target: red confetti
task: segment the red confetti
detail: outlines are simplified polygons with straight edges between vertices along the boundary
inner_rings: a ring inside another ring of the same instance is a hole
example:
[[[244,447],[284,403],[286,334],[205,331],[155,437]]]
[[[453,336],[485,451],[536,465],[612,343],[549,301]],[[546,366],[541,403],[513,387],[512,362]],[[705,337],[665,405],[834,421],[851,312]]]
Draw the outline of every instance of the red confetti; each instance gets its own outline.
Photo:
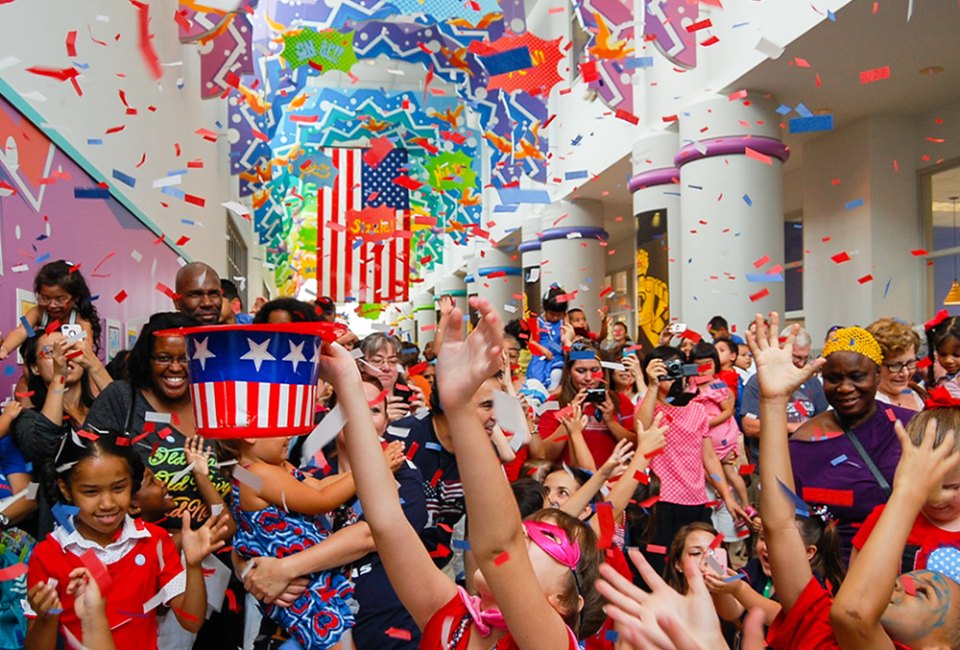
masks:
[[[916,257],[920,257],[927,256],[928,254],[927,250],[921,249],[915,249],[911,251],[911,255]]]
[[[889,65],[882,67],[860,72],[860,84],[866,84],[889,78],[891,73]]]
[[[646,550],[648,553],[660,555],[666,555],[668,549],[664,546],[649,544],[646,546]]]
[[[867,274],[857,279],[858,283],[862,285],[872,281],[875,278],[871,274]]]
[[[411,640],[412,636],[410,631],[393,627],[389,627],[385,633],[390,637],[402,640],[409,641]]]
[[[429,553],[430,557],[435,558],[444,558],[450,556],[451,552],[449,548],[444,545],[445,544],[440,543],[435,550]]]
[[[419,448],[419,443],[414,440],[410,446],[406,454],[406,458],[412,461],[416,455]]]
[[[10,566],[0,570],[0,582],[3,582],[15,579],[26,574],[28,569],[27,564],[21,562],[17,564]]]
[[[659,495],[657,495],[640,502],[638,505],[643,508],[647,509],[649,508],[659,501]]]
[[[65,44],[67,52],[67,56],[72,57],[76,57],[77,55],[76,47],[77,35],[77,31],[70,31],[67,35]]]
[[[92,549],[89,549],[80,556],[80,560],[87,569],[92,577],[97,583],[100,589],[101,593],[105,595],[109,593],[112,582],[106,567],[96,554]]]
[[[424,184],[420,181],[413,179],[408,176],[399,176],[393,180],[394,183],[402,187],[411,191],[416,191]]]
[[[758,269],[770,262],[770,258],[767,254],[758,259],[754,263],[754,268]]]
[[[738,469],[738,473],[741,475],[749,475],[755,472],[756,466],[755,464],[747,464],[741,465]]]
[[[853,505],[854,501],[853,490],[840,490],[824,488],[813,488],[803,487],[801,498],[805,501],[813,503],[848,507]]]
[[[596,503],[596,511],[600,532],[598,536],[598,548],[602,550],[610,547],[612,543],[615,532],[615,523],[612,503],[608,502]]]
[[[139,42],[139,46],[140,50],[148,69],[155,80],[159,80],[162,76],[162,72],[159,60],[152,43],[153,36],[149,32],[149,5],[144,2],[136,0],[129,0],[138,10]]]
[[[621,109],[617,109],[615,115],[619,119],[621,119],[635,125],[639,124],[639,117],[628,111]]]
[[[841,264],[850,261],[851,258],[847,252],[844,251],[839,253],[832,256],[831,260],[838,264]]]
[[[633,478],[640,483],[645,485],[649,485],[649,476],[644,472],[637,470],[634,474]]]
[[[500,566],[506,562],[510,560],[509,554],[506,550],[494,559],[494,563],[496,566]]]
[[[749,298],[751,302],[755,302],[769,295],[769,288],[764,288],[759,291],[755,293],[750,295]]]
[[[912,576],[904,574],[900,576],[901,584],[905,593],[912,596],[916,595],[916,589],[914,581]]]
[[[686,27],[686,32],[693,33],[700,30],[712,27],[712,23],[710,19],[705,19],[691,24]]]
[[[587,61],[589,62],[581,63],[579,66],[583,81],[586,83],[590,83],[599,79],[599,74],[596,61]]]
[[[724,540],[724,536],[722,533],[718,533],[711,542],[709,546],[711,550],[718,548]]]

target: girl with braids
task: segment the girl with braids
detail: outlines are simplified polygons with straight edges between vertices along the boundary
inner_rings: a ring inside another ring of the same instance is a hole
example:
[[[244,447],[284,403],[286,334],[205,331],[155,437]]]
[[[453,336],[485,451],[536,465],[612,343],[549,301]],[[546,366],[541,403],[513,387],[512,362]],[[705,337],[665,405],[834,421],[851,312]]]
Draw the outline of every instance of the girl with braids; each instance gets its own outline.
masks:
[[[61,259],[44,265],[38,273],[34,281],[34,291],[37,297],[38,305],[30,309],[25,316],[26,321],[33,330],[46,330],[51,324],[58,322],[62,325],[78,325],[95,354],[99,354],[101,329],[99,316],[91,298],[91,293],[84,278],[77,268]],[[4,359],[28,339],[28,331],[22,323],[7,335],[0,347],[0,360]]]
[[[928,357],[930,361],[927,380],[927,386],[944,385],[953,397],[960,397],[960,318],[949,316],[946,310],[942,310],[930,321],[926,323],[925,328],[928,345]],[[936,370],[938,364],[946,374],[938,377]]]

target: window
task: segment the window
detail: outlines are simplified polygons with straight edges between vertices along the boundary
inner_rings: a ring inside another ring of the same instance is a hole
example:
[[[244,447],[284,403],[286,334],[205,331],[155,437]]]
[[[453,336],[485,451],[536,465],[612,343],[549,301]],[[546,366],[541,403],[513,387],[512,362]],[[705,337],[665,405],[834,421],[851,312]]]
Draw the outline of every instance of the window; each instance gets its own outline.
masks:
[[[785,309],[787,313],[798,314],[803,311],[803,265],[804,251],[802,211],[786,215],[784,226],[784,271],[785,293]]]
[[[956,230],[960,222],[960,163],[946,170],[941,167],[935,172],[921,175],[921,191],[927,235],[926,245],[928,265],[927,284],[927,312],[932,314],[945,307],[944,302],[960,270],[960,231]],[[951,314],[960,314],[960,305],[946,305]]]
[[[610,287],[614,290],[606,295],[602,306],[607,306],[611,324],[621,321],[626,323],[631,339],[635,333],[635,315],[633,307],[636,298],[633,292],[632,270],[624,270],[605,276],[604,288]]]

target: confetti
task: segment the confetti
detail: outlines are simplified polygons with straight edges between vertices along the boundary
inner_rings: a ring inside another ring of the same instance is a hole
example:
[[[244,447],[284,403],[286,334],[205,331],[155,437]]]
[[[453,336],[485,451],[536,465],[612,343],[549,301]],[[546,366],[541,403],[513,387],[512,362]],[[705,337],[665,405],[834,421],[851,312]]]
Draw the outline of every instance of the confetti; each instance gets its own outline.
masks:
[[[854,501],[853,491],[822,488],[812,488],[804,487],[802,490],[802,497],[805,502],[848,507],[853,505]]]
[[[26,574],[28,569],[27,564],[21,562],[0,570],[0,582],[3,582],[15,579]]]
[[[860,72],[860,84],[867,84],[886,79],[890,77],[890,67],[887,66],[877,68]]]
[[[510,559],[509,553],[506,551],[504,551],[494,559],[494,564],[497,566],[501,566]]]
[[[831,260],[837,264],[841,264],[850,261],[851,259],[850,255],[844,251],[831,256]]]

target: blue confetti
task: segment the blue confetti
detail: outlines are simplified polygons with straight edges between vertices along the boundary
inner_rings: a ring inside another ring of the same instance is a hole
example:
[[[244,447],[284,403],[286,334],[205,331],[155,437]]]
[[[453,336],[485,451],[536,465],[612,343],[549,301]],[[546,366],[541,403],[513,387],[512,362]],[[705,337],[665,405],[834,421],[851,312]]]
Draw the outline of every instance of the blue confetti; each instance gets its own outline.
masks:
[[[488,56],[478,57],[490,76],[495,76],[528,69],[534,66],[533,65],[529,49],[526,45]]]
[[[792,108],[785,104],[781,104],[776,110],[777,113],[781,115],[786,115],[792,112]]]
[[[434,442],[425,442],[425,448],[431,450],[439,452],[443,450],[442,446],[438,443]]]
[[[552,203],[549,193],[545,190],[527,190],[514,188],[508,189],[500,189],[498,192],[501,203],[506,204],[548,204]]]
[[[836,22],[836,17],[835,13],[829,10],[827,10],[827,16],[830,21],[835,22]]]
[[[742,198],[745,203],[750,207],[752,207],[753,203],[753,202],[749,195],[748,194],[744,194]]]
[[[4,369],[4,375],[7,376],[11,376],[15,374],[17,369],[12,366],[6,366]]]
[[[103,140],[99,138],[88,138],[87,140],[87,144],[90,145],[101,145],[103,144]]]
[[[789,121],[789,133],[800,133],[829,131],[833,129],[833,114],[827,115],[816,115],[809,117],[794,118]]]
[[[841,455],[831,460],[831,465],[835,467],[842,463],[847,461],[848,457],[844,454]]]
[[[860,207],[864,205],[864,199],[856,199],[845,204],[845,209],[850,210]]]
[[[459,550],[467,551],[471,550],[470,543],[466,540],[453,539],[451,544],[454,549]]]
[[[746,578],[746,574],[739,572],[733,576],[729,576],[722,578],[722,581],[728,583],[734,582]]]
[[[58,524],[66,528],[68,532],[73,533],[75,530],[69,518],[76,515],[79,513],[80,509],[77,507],[61,503],[59,502],[52,507],[51,512]]]
[[[772,274],[746,274],[746,278],[748,282],[756,283],[779,282],[784,282],[783,274],[770,273]]]
[[[74,187],[74,199],[109,199],[110,197],[109,190],[99,187],[84,188],[78,187]]]
[[[891,287],[892,279],[891,279],[887,281],[884,291],[883,298],[886,298]]]
[[[194,221],[187,219],[184,218],[180,220],[182,224],[189,225],[196,225]]]
[[[625,63],[627,69],[635,69],[652,67],[654,63],[652,55],[647,57],[638,57],[626,59]]]
[[[586,170],[579,170],[573,171],[565,172],[564,176],[565,180],[569,180],[584,179],[589,177],[589,172]]]
[[[575,139],[571,141],[571,146],[578,146],[581,141],[583,136],[582,135],[578,135]]]
[[[516,212],[519,206],[515,204],[513,205],[498,205],[493,208],[495,213],[505,212],[509,213]]]
[[[806,118],[813,117],[814,114],[802,103],[799,103],[795,110],[801,117]]]
[[[51,254],[49,253],[44,253],[36,258],[35,261],[36,263],[41,264],[45,262],[51,258]]]
[[[793,503],[797,514],[805,517],[809,517],[809,506],[787,486],[783,482],[778,479],[778,483],[782,491]]]
[[[616,643],[618,640],[618,632],[615,630],[607,630],[605,633],[605,640],[612,643]]]
[[[170,186],[166,186],[161,188],[161,193],[169,195],[182,200],[185,196],[185,192],[178,188]]]
[[[26,331],[29,339],[36,335],[35,331],[25,316],[20,317],[20,321]]]
[[[114,169],[112,173],[113,178],[127,185],[132,188],[136,186],[136,179],[133,177],[122,172],[118,170]]]

